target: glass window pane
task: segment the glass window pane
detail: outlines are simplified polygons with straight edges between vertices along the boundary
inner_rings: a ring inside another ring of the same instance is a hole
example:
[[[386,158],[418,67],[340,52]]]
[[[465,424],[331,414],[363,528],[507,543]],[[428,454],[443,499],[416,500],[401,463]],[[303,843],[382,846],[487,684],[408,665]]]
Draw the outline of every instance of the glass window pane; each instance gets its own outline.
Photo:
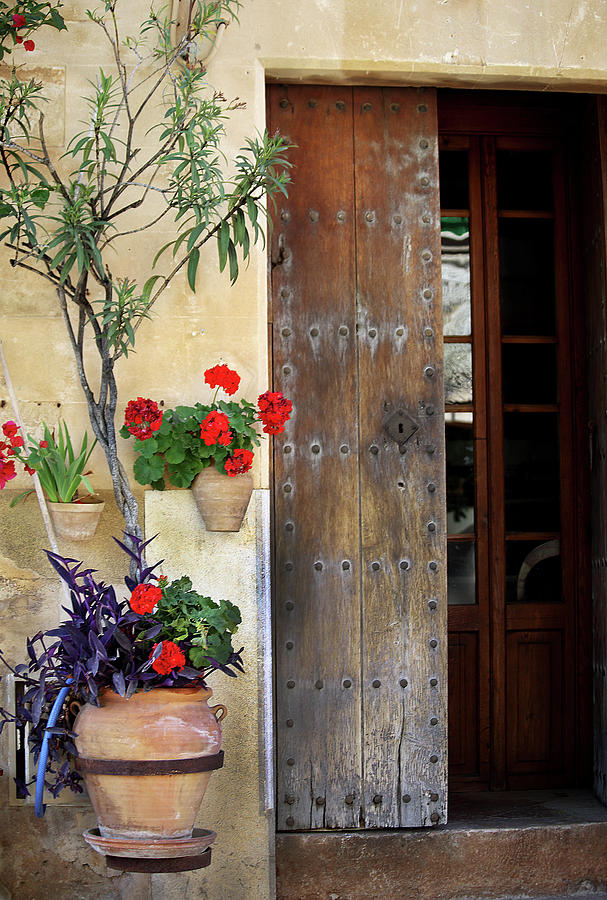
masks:
[[[509,532],[560,531],[560,489],[558,417],[556,413],[504,413],[505,528]]]
[[[560,547],[559,538],[545,541],[506,541],[506,602],[553,603],[563,601],[562,588]]]
[[[499,150],[497,154],[497,184],[499,209],[516,210],[551,211],[553,207],[552,156],[551,151],[525,151]]]
[[[458,421],[458,413],[447,413],[445,426],[446,442],[447,521],[447,530],[449,534],[474,533],[474,449],[473,426],[471,421]]]
[[[440,150],[439,155],[439,169],[440,199],[441,207],[447,209],[467,209],[469,204],[468,171],[468,150]]]
[[[472,368],[472,345],[465,343],[444,344],[444,384],[445,404],[471,404],[473,397]]]
[[[455,542],[449,541],[447,545],[447,571],[448,605],[472,605],[476,603],[475,584],[475,545],[473,541],[463,542]]]
[[[502,333],[510,335],[540,335],[551,336],[555,334],[556,318],[554,275],[553,221],[538,219],[501,219],[499,223],[500,285]]]
[[[465,217],[441,217],[442,300],[443,308],[443,334],[448,335],[460,335],[465,336],[471,334],[470,256],[469,219]]]
[[[551,404],[557,402],[557,349],[555,344],[504,344],[502,350],[502,382],[504,403],[525,404]]]

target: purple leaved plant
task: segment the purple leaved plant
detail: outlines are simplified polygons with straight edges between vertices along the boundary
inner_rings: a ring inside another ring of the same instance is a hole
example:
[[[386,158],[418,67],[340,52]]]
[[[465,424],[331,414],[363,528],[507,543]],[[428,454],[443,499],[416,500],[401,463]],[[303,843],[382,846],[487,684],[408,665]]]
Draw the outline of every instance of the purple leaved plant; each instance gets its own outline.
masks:
[[[82,562],[46,551],[49,561],[69,589],[71,608],[63,607],[67,617],[58,627],[37,634],[27,641],[28,662],[12,667],[0,650],[0,660],[23,685],[23,694],[14,714],[0,707],[0,734],[7,723],[24,729],[29,725],[29,747],[37,763],[51,708],[60,690],[69,685],[70,690],[56,725],[48,730],[50,736],[46,786],[55,797],[65,786],[76,792],[82,792],[80,775],[70,767],[69,757],[78,755],[74,743],[73,723],[79,706],[88,703],[100,706],[100,691],[109,689],[128,699],[135,691],[163,687],[176,688],[194,684],[203,685],[210,672],[219,670],[232,677],[243,671],[241,652],[232,648],[231,637],[240,621],[240,614],[233,604],[221,600],[220,606],[190,590],[185,595],[193,612],[185,624],[182,616],[177,624],[167,615],[161,598],[155,610],[142,615],[132,609],[127,598],[119,600],[113,587],[95,579],[95,570],[82,568]],[[126,576],[125,583],[130,596],[139,584],[157,583],[159,597],[166,590],[174,600],[176,591],[184,581],[191,587],[190,579],[182,579],[167,586],[167,579],[157,577],[153,572],[163,561],[149,567],[144,560],[144,551],[149,542],[128,535],[134,549],[115,539],[132,560],[131,571],[136,571],[136,578]],[[191,653],[202,665],[180,665],[169,671],[161,663],[164,645],[178,648],[185,661]],[[29,792],[26,784],[17,782],[18,796],[26,796]],[[224,607],[230,618],[225,628],[221,624]],[[221,659],[212,655],[214,646],[221,649]],[[207,637],[209,653],[205,652]]]

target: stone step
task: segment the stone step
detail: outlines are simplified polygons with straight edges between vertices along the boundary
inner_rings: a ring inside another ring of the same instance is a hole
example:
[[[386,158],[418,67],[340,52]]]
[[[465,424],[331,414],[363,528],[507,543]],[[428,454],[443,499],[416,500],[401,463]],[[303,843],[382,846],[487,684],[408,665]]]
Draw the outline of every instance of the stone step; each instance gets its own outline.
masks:
[[[538,791],[512,793],[455,795],[450,800],[450,824],[429,829],[347,832],[315,832],[277,835],[277,900],[470,900],[497,900],[555,898],[607,897],[607,810],[586,791]]]

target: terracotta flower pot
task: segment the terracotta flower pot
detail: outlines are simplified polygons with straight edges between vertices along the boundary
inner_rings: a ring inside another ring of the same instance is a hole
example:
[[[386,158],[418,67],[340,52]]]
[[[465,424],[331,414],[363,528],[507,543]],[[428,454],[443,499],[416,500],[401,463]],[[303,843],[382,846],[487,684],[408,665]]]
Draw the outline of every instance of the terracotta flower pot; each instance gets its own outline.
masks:
[[[104,501],[93,499],[79,503],[60,503],[47,501],[47,506],[52,523],[57,536],[62,539],[74,541],[86,541],[91,539],[94,535],[105,505]]]
[[[100,694],[100,708],[88,704],[81,709],[73,725],[78,753],[77,766],[83,775],[98,821],[100,836],[125,841],[158,841],[191,838],[195,819],[213,770],[222,764],[220,721],[227,711],[222,705],[209,707],[207,703],[213,691],[202,687],[160,688],[135,693],[128,701],[109,689]]]
[[[200,472],[193,481],[191,488],[197,505],[205,524],[207,531],[228,532],[237,532],[241,527],[253,489],[253,480],[250,473],[231,476],[218,472],[213,464]]]

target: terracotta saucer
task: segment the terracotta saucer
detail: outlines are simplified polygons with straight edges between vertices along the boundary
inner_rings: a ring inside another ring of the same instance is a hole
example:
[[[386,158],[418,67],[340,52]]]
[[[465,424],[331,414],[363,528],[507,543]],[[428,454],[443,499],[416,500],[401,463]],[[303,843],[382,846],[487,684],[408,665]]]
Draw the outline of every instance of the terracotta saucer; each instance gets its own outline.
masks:
[[[124,839],[105,837],[101,836],[98,828],[94,827],[83,832],[84,839],[95,850],[102,855],[114,857],[142,858],[159,859],[199,856],[216,840],[216,833],[210,830],[195,828],[190,838],[164,839],[151,840]]]

